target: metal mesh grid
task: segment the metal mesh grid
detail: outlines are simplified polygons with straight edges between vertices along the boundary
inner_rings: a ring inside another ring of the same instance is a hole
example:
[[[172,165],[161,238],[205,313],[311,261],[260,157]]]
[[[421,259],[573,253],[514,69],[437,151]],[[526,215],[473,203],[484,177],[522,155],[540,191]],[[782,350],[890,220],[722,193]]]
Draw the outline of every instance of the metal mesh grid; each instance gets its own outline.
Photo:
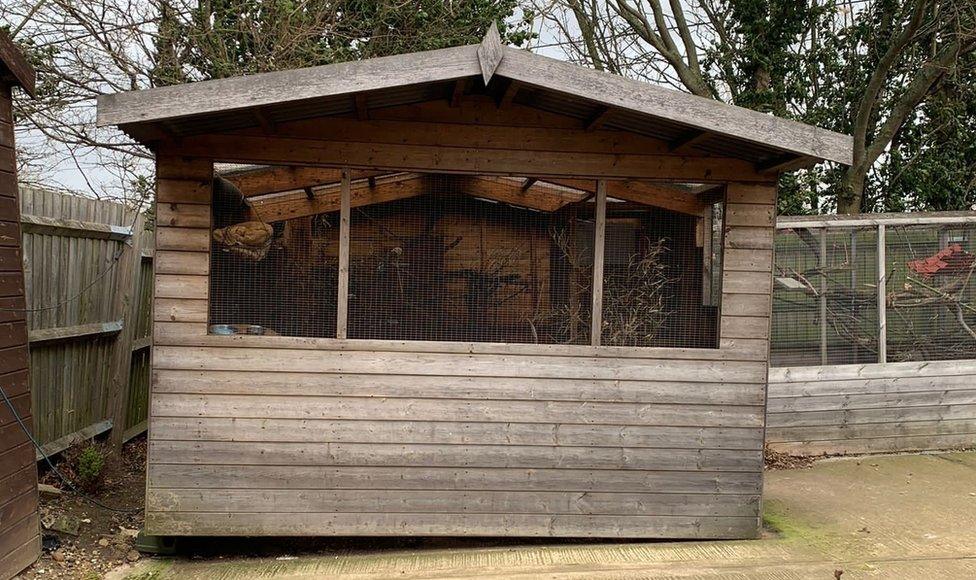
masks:
[[[353,208],[351,217],[349,327],[348,338],[480,342],[589,344],[592,262],[592,217],[580,210],[589,196],[588,191],[535,182],[524,192],[526,180],[503,177],[406,174],[404,179],[416,181],[422,195],[405,192],[408,198]],[[507,198],[524,205],[504,203]]]
[[[590,344],[596,209],[596,182],[588,180],[538,180],[534,178],[406,173],[388,173],[351,182],[347,338],[360,339],[559,344]],[[211,293],[211,332],[330,337],[337,336],[339,239],[338,182],[293,191],[256,196],[221,186],[215,190]],[[607,203],[603,281],[602,344],[618,346],[672,346],[717,347],[722,221],[721,203],[691,215],[610,197]]]
[[[976,282],[973,278],[976,248],[976,224],[951,224],[944,226],[903,226],[886,228],[888,274],[887,279],[887,360],[893,362],[967,359],[976,358]]]
[[[607,214],[603,290],[602,344],[614,346],[656,346],[713,348],[717,346],[718,301],[713,291],[714,273],[720,271],[720,254],[713,254],[712,247],[721,248],[721,243],[714,243],[713,212],[707,209],[707,219],[638,203],[608,199]]]
[[[776,366],[794,366],[862,363],[878,361],[877,248],[877,234],[875,229],[852,229],[797,228],[790,230],[780,230],[775,239],[775,261],[771,347],[771,365]]]
[[[210,332],[221,334],[260,334],[311,337],[336,337],[339,213],[335,211],[266,224],[254,220],[237,190],[217,179],[213,200],[210,294]],[[265,238],[266,228],[270,229],[270,237]]]

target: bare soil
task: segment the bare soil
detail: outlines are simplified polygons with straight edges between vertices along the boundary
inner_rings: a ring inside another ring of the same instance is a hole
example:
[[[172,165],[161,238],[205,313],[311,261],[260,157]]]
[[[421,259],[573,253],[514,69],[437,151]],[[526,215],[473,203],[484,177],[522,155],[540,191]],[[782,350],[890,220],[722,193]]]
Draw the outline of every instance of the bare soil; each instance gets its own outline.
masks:
[[[106,456],[101,484],[85,493],[106,506],[130,510],[125,513],[114,512],[95,505],[72,491],[58,476],[43,463],[39,464],[41,482],[62,490],[61,496],[41,495],[40,511],[44,546],[41,558],[18,577],[25,579],[46,578],[99,579],[108,570],[139,558],[133,547],[136,533],[142,528],[145,486],[146,440],[143,435],[126,443],[119,457]],[[88,444],[82,444],[63,453],[54,462],[58,469],[73,482],[78,482],[77,457]],[[53,528],[73,527],[77,523],[77,534],[58,531]]]

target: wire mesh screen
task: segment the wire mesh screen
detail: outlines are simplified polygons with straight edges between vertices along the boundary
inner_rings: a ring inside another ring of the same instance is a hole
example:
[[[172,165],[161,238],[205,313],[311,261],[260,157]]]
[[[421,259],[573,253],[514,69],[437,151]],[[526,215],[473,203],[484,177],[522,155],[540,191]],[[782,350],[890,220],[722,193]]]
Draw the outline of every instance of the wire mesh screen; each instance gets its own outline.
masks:
[[[404,174],[400,176],[407,198],[356,207],[351,212],[349,338],[487,342],[588,344],[592,281],[592,212],[585,209],[589,191],[521,179],[501,177]]]
[[[241,193],[226,181],[216,180],[213,198],[210,298],[210,332],[218,334],[258,334],[315,337],[336,337],[339,214],[336,210],[269,223],[256,219]],[[281,203],[302,204],[305,197],[303,193],[284,197]],[[333,203],[338,207],[338,197]]]
[[[870,228],[832,229],[816,228],[798,228],[778,231],[775,241],[775,261],[771,347],[771,365],[779,366],[825,365],[876,362],[878,358],[877,253],[877,231]]]
[[[976,282],[973,278],[976,248],[976,224],[950,224],[943,226],[903,226],[886,228],[888,277],[887,282],[887,357],[889,361],[926,361],[976,358]]]
[[[596,181],[408,173],[377,173],[350,183],[349,261],[346,336],[351,339],[560,344],[591,344],[596,214]],[[301,190],[267,194],[240,190],[219,181],[215,189],[210,322],[212,332],[331,337],[337,336],[340,182],[320,183]],[[605,345],[716,347],[721,273],[722,206],[701,205],[684,213],[611,197],[607,201],[601,339]],[[630,200],[647,193],[637,183],[617,187]]]
[[[714,243],[713,218],[716,214],[709,208],[701,215],[689,215],[644,204],[610,198],[607,204],[607,212],[603,286],[602,344],[613,346],[657,346],[713,348],[717,346],[718,303],[714,291],[714,272],[720,271],[720,253],[713,253],[712,248],[721,248],[721,243]]]

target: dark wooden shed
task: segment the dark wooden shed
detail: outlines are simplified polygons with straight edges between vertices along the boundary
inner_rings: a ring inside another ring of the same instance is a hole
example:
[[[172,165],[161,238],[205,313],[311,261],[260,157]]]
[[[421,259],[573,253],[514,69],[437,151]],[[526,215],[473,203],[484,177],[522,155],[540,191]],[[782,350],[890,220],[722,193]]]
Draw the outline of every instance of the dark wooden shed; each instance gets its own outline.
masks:
[[[29,94],[34,94],[35,73],[22,54],[4,32],[0,31],[0,385],[14,408],[29,428],[32,422],[28,366],[28,341],[25,305],[16,155],[14,143],[12,92],[18,85]],[[37,559],[40,553],[40,530],[38,517],[37,476],[34,447],[17,422],[10,408],[0,400],[0,578],[11,578]]]
[[[491,31],[482,44],[106,96],[99,99],[99,125],[116,125],[156,152],[157,166],[155,317],[146,530],[159,535],[477,535],[708,538],[754,537],[759,533],[774,220],[778,172],[822,160],[850,163],[852,142],[847,136],[507,48]]]

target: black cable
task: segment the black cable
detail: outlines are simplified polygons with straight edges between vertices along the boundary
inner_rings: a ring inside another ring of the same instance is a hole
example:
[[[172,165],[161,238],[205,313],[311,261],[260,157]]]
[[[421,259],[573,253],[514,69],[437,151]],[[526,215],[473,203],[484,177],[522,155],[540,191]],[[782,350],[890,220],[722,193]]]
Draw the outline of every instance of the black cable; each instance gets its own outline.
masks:
[[[70,489],[75,494],[96,506],[109,511],[128,514],[141,512],[143,508],[115,508],[104,504],[82,492],[79,488],[58,470],[49,457],[43,450],[28,428],[27,428],[19,414],[12,404],[4,389],[0,385],[0,395],[23,431],[46,462],[50,468]]]

